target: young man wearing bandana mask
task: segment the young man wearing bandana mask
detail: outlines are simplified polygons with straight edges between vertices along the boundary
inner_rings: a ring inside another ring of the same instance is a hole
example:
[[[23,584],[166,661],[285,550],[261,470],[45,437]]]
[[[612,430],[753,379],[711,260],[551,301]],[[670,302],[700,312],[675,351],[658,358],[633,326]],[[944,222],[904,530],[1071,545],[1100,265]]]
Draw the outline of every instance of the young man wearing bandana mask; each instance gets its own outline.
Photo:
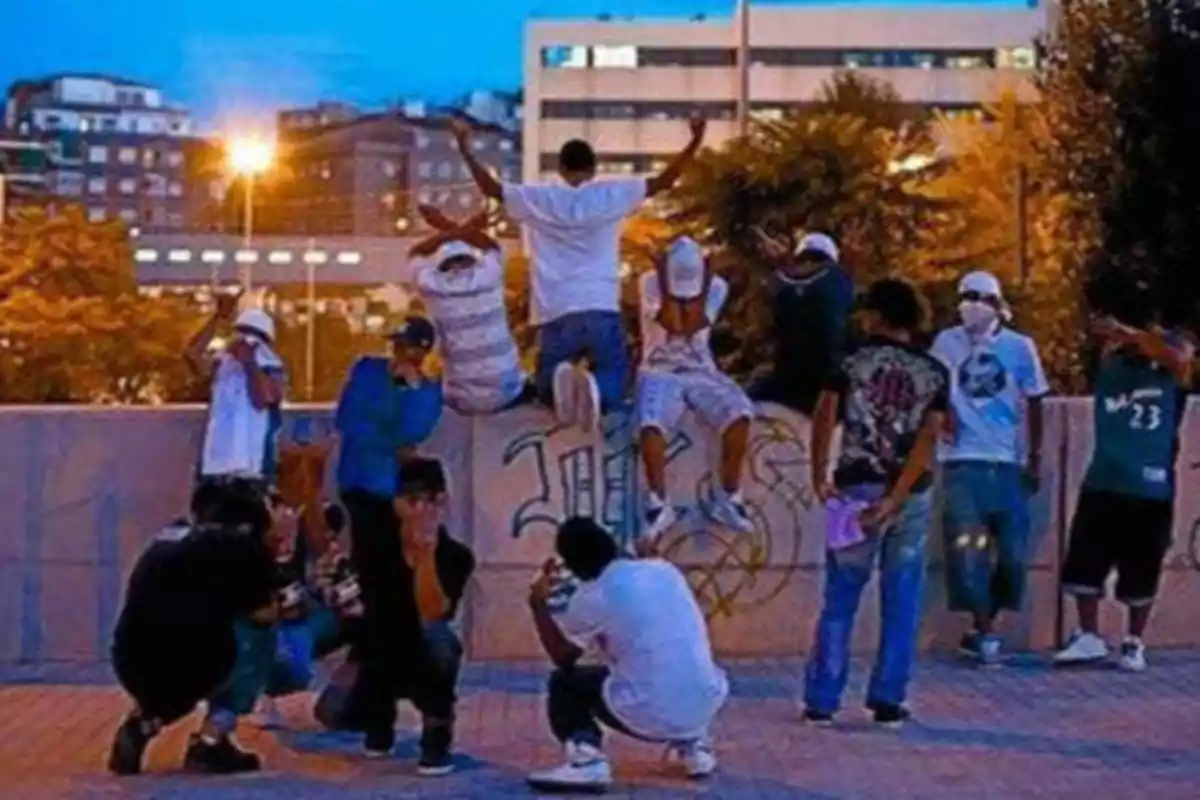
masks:
[[[648,553],[677,517],[666,497],[666,473],[668,437],[675,431],[685,410],[690,410],[721,436],[721,458],[716,495],[706,511],[715,522],[744,533],[754,528],[739,488],[755,408],[744,391],[717,367],[709,342],[711,330],[728,296],[728,284],[713,273],[698,242],[684,236],[672,243],[654,270],[643,276],[640,285],[642,361],[637,384],[637,412],[641,451],[649,490],[639,548]]]
[[[1195,342],[1185,334],[1165,331],[1155,323],[1153,299],[1146,287],[1116,272],[1094,285],[1090,302],[1102,315],[1093,323],[1093,332],[1102,345],[1099,368],[1094,380],[1094,448],[1074,514],[1061,579],[1065,591],[1075,597],[1080,628],[1054,662],[1062,666],[1103,661],[1110,652],[1099,632],[1099,609],[1109,574],[1117,571],[1115,597],[1128,608],[1128,632],[1121,645],[1118,667],[1136,673],[1147,668],[1143,638],[1158,589],[1163,561],[1171,545],[1180,431],[1195,360]]]
[[[986,667],[1000,664],[1001,641],[993,629],[1001,610],[1019,612],[1024,594],[1031,520],[1028,505],[1030,492],[1037,490],[1041,465],[1042,400],[1050,390],[1033,340],[1005,326],[1011,317],[998,280],[987,272],[972,272],[959,283],[959,312],[963,323],[938,334],[931,352],[948,367],[951,375],[951,425],[938,454],[943,467],[943,530],[945,542],[950,610],[970,615],[974,626],[960,644],[961,651]]]
[[[772,280],[775,351],[771,373],[750,392],[755,400],[774,402],[806,415],[812,414],[825,377],[834,366],[846,348],[854,296],[853,281],[839,263],[840,251],[835,241],[824,233],[808,233],[793,248],[790,235],[772,236],[756,228],[763,255],[773,265],[774,275]]]

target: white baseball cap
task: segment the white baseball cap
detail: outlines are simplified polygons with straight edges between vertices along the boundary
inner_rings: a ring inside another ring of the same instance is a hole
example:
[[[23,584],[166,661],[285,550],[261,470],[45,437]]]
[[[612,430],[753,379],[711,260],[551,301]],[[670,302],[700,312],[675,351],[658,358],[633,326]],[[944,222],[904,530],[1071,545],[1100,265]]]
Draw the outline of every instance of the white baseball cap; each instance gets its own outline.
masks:
[[[468,244],[459,240],[455,240],[443,244],[436,252],[433,259],[434,263],[440,266],[453,259],[460,258],[470,258],[478,262],[480,256],[479,252]]]
[[[249,330],[257,333],[270,343],[274,341],[276,332],[275,324],[272,318],[264,311],[258,308],[248,308],[240,313],[236,320],[234,327],[239,330]]]
[[[686,300],[696,298],[703,292],[705,279],[706,264],[703,250],[698,242],[685,236],[675,240],[668,248],[666,264],[666,290],[673,297]]]
[[[971,292],[987,297],[994,297],[999,301],[1001,315],[1006,320],[1011,319],[1011,311],[1004,297],[1001,283],[993,274],[981,270],[969,273],[960,280],[958,287],[958,292],[960,296],[966,293]]]
[[[815,232],[806,234],[800,239],[795,249],[796,255],[806,252],[817,252],[823,254],[832,261],[838,261],[840,253],[838,246],[832,237],[823,233]]]

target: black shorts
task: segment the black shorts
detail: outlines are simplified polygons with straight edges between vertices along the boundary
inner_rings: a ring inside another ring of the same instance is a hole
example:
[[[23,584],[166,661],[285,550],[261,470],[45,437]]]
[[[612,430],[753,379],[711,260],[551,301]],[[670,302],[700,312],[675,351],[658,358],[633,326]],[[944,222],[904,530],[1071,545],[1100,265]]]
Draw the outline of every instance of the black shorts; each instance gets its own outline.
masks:
[[[1061,578],[1064,592],[1079,596],[1103,596],[1109,573],[1115,569],[1118,575],[1115,595],[1118,600],[1130,606],[1149,605],[1156,596],[1165,557],[1172,543],[1173,501],[1143,498],[1110,492],[1084,489],[1080,494],[1070,533],[1068,552],[1063,565]]]

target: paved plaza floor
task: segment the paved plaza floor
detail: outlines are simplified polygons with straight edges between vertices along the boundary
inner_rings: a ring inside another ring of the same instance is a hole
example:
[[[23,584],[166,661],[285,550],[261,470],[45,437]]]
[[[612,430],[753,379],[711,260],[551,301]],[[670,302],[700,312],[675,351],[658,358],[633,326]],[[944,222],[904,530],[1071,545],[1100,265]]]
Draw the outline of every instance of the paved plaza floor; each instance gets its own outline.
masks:
[[[912,696],[917,719],[900,733],[875,730],[860,707],[860,695],[850,694],[837,728],[818,730],[802,727],[793,698],[799,663],[779,661],[731,662],[734,693],[716,729],[720,773],[709,782],[695,785],[676,777],[655,748],[611,737],[617,782],[609,796],[628,798],[1012,798],[1200,798],[1200,651],[1152,652],[1152,669],[1138,676],[1106,668],[1051,672],[1043,658],[1023,655],[998,670],[978,670],[947,659],[922,661]],[[356,739],[318,731],[308,716],[309,697],[297,697],[283,705],[292,729],[270,734],[245,725],[239,736],[264,755],[269,770],[260,775],[225,779],[181,775],[177,769],[190,721],[175,727],[151,748],[147,776],[117,780],[101,769],[110,736],[127,706],[104,667],[0,667],[0,798],[337,798],[509,798],[534,796],[523,784],[527,769],[556,762],[561,752],[551,741],[543,717],[544,664],[476,664],[468,669],[463,682],[459,729],[459,771],[447,778],[419,778],[414,772],[415,741],[406,735],[394,762],[364,762]],[[862,664],[851,687],[861,693]]]

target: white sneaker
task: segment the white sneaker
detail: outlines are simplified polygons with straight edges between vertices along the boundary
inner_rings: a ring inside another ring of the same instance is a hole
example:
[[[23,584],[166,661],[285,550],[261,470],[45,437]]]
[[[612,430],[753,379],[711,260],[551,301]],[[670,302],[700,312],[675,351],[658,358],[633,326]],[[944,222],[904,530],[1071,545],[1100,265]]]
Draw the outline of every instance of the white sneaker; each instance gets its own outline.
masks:
[[[552,380],[552,388],[554,412],[557,420],[560,424],[569,425],[576,425],[578,404],[576,393],[575,365],[570,362],[562,362],[555,367]]]
[[[748,533],[754,531],[754,524],[750,516],[741,493],[728,494],[720,492],[709,509],[709,517],[718,524],[739,532]]]
[[[582,791],[603,792],[611,786],[612,780],[611,766],[606,756],[599,748],[585,744],[568,742],[566,748],[567,760],[565,764],[555,768],[530,774],[527,779],[529,785],[539,791]]]
[[[1102,638],[1092,633],[1078,631],[1072,635],[1067,647],[1054,656],[1054,665],[1066,666],[1092,663],[1106,659],[1109,655],[1109,648]]]
[[[710,741],[701,739],[690,743],[669,745],[666,756],[669,761],[681,763],[688,777],[697,780],[709,778],[716,771],[717,761]]]
[[[1118,661],[1118,667],[1124,671],[1133,672],[1143,672],[1147,666],[1145,655],[1145,646],[1141,639],[1128,635],[1124,640],[1121,647],[1121,654]]]
[[[672,506],[652,494],[648,498],[643,517],[643,525],[638,538],[643,542],[652,546],[676,522],[677,516]]]
[[[596,430],[600,427],[602,413],[602,404],[598,384],[592,372],[581,366],[575,368],[576,391],[575,389],[576,415],[576,421],[586,433]]]

